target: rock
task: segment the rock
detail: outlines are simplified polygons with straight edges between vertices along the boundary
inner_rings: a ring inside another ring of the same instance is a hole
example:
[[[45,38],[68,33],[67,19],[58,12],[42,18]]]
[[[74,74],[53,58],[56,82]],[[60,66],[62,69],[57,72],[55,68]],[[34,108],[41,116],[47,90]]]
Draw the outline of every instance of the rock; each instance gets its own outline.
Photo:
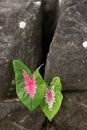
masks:
[[[12,0],[1,0],[0,3],[0,100],[5,97],[6,97],[8,90],[9,86],[12,87],[13,72],[12,61],[15,59],[19,59],[23,61],[26,65],[28,65],[32,72],[38,65],[40,65],[42,61],[42,56],[41,37],[41,1],[33,0]]]
[[[63,90],[87,90],[87,47],[86,43],[87,39],[87,10],[86,5],[87,7],[87,1],[81,1],[75,0],[77,1],[71,0],[64,0],[66,1],[62,1],[60,11],[59,22],[58,20],[57,28],[54,35],[47,58],[45,73],[45,78],[50,84],[50,82],[53,77],[54,76],[58,76],[61,78],[63,86]]]
[[[42,124],[44,119],[44,117],[43,113],[40,108],[37,108],[34,112],[30,113],[21,103],[14,100],[12,101],[13,100],[8,100],[4,102],[0,102],[0,129],[3,130],[40,130]]]
[[[42,0],[42,37],[43,51],[43,59],[45,63],[46,61],[46,57],[49,50],[49,46],[52,40],[53,36],[57,23],[59,11],[58,10],[58,0]]]
[[[86,130],[87,128],[87,92],[73,92],[71,93],[64,93],[64,96],[63,103],[59,111],[59,112],[54,119],[55,120],[56,126],[59,130]]]

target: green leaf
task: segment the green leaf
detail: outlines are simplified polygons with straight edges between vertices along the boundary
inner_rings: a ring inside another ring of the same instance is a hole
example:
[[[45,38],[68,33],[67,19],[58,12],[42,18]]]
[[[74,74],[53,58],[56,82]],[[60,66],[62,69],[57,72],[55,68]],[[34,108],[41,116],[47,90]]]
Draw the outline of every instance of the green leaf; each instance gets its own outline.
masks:
[[[43,100],[43,101],[40,105],[42,110],[45,114],[45,115],[48,119],[49,121],[53,121],[52,120],[59,110],[63,99],[63,96],[61,92],[62,86],[60,80],[60,78],[58,77],[54,77],[50,85],[50,88],[51,90],[54,85],[54,91],[55,97],[54,95],[55,101],[54,103],[53,101],[53,106],[51,110],[48,108],[48,104],[46,103],[45,96]]]
[[[31,111],[33,111],[42,101],[44,97],[44,93],[45,95],[44,91],[46,84],[41,76],[39,72],[39,70],[41,66],[34,72],[34,74],[31,73],[31,72],[26,65],[19,60],[14,60],[13,63],[14,70],[15,74],[16,88],[16,92],[19,98],[24,105]],[[29,76],[30,77],[32,78],[34,75],[36,79],[36,84],[37,88],[36,89],[36,93],[34,97],[34,99],[31,99],[29,94],[27,94],[25,89],[24,86],[25,86],[23,74],[23,71],[24,69]]]
[[[52,80],[51,84],[49,85],[51,86],[55,85],[57,89],[57,91],[61,90],[60,91],[62,90],[62,85],[59,77],[54,77]]]
[[[47,84],[43,79],[40,73],[39,74],[39,70],[43,64],[41,65],[34,71],[33,76],[37,77],[36,78],[36,79],[38,86],[43,86],[44,88],[45,86],[44,91],[47,86],[49,86]]]

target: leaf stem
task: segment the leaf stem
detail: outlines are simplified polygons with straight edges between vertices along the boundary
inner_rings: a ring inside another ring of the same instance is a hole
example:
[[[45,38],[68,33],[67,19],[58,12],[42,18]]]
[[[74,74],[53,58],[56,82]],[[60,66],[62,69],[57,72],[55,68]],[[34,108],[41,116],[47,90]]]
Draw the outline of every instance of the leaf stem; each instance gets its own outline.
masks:
[[[47,123],[47,130],[50,130],[50,123],[51,123],[46,117]]]

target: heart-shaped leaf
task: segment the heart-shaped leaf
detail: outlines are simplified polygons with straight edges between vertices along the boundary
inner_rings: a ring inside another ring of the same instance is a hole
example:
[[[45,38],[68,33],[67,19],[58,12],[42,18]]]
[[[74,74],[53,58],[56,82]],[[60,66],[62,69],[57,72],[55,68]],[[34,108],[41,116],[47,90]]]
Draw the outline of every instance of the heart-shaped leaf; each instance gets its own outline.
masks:
[[[41,66],[37,69],[36,70],[33,74],[31,72],[26,65],[19,60],[14,60],[13,63],[15,75],[16,87],[16,92],[19,98],[24,105],[31,111],[33,111],[42,101],[44,97],[45,91],[44,91],[46,84],[42,77],[41,76],[39,72],[39,70]],[[30,88],[29,86],[30,84]]]
[[[43,101],[40,105],[42,110],[45,114],[47,118],[48,118],[51,122],[54,116],[55,116],[58,111],[60,107],[62,102],[63,96],[61,92],[62,86],[60,80],[60,78],[58,77],[54,77],[49,87],[48,85],[48,88],[46,88],[44,100]]]

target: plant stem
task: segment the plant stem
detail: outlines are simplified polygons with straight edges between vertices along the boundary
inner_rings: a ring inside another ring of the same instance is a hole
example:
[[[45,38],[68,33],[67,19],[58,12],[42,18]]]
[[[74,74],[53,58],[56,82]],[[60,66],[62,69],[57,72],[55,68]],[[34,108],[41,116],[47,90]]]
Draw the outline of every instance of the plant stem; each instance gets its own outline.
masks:
[[[47,120],[47,130],[49,130],[48,119]]]
[[[50,130],[50,123],[51,123],[46,117],[47,123],[47,130]]]

